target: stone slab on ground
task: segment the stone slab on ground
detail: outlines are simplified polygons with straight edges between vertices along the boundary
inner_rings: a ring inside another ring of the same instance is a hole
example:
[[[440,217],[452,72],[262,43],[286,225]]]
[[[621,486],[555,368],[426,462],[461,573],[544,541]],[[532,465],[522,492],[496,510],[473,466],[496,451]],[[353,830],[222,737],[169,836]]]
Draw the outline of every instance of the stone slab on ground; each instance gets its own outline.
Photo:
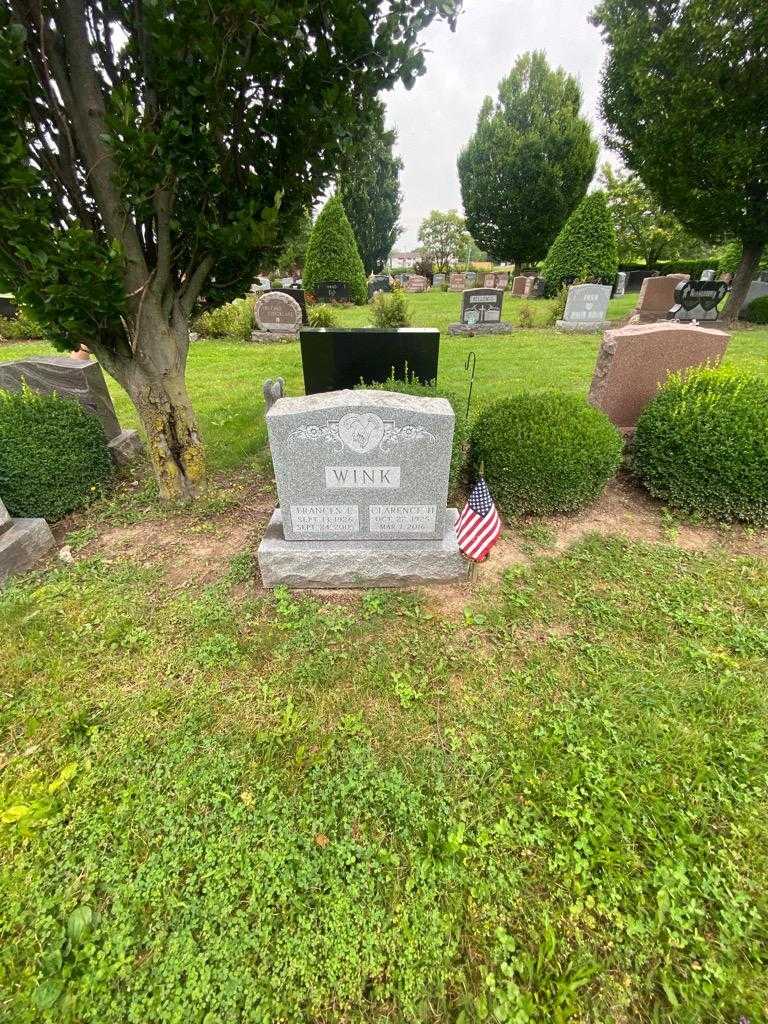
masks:
[[[562,333],[585,334],[597,333],[605,330],[610,327],[610,321],[605,320],[599,321],[575,322],[576,321],[557,320],[555,324],[556,329]]]
[[[284,539],[281,509],[277,508],[273,514],[258,551],[258,560],[264,587],[271,588],[280,585],[296,588],[350,588],[395,587],[462,581],[468,577],[468,564],[459,551],[455,526],[458,516],[457,509],[447,509],[442,540],[352,541],[288,541]]]
[[[633,431],[640,414],[670,374],[707,363],[719,363],[727,348],[729,335],[723,331],[671,321],[643,325],[635,324],[607,331],[600,349],[588,397],[589,403],[606,413],[615,425],[626,432]]]
[[[478,335],[506,334],[515,331],[514,325],[509,322],[500,321],[495,323],[479,323],[475,324],[453,323],[448,325],[448,333],[451,335],[467,335],[471,336]]]
[[[33,567],[36,562],[53,547],[55,543],[53,535],[45,519],[35,518],[20,518],[7,520],[0,533],[0,585],[12,574],[25,571]]]
[[[250,335],[251,342],[272,344],[299,340],[299,331],[282,330],[278,332],[253,330]]]

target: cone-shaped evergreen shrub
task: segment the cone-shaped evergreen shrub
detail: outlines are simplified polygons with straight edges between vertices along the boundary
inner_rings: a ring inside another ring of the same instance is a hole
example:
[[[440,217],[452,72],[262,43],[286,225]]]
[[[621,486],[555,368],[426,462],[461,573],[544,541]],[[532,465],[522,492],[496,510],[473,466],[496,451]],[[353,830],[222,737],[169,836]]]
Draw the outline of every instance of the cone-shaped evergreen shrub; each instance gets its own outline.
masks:
[[[586,196],[568,219],[553,243],[543,264],[542,273],[547,283],[547,289],[550,294],[555,294],[562,284],[569,279],[590,280],[599,279],[608,284],[612,282],[618,269],[618,250],[613,222],[603,192],[597,191]]]
[[[313,292],[320,281],[339,281],[347,284],[354,302],[361,305],[367,303],[367,283],[363,265],[352,228],[344,210],[341,199],[334,195],[326,204],[314,224],[307,247],[303,275],[303,283],[306,290]]]
[[[646,407],[638,420],[632,453],[632,467],[651,494],[690,514],[725,521],[738,520],[761,526],[768,524],[768,385],[761,377],[735,373],[731,371],[702,368],[683,374],[670,375],[658,394]]]

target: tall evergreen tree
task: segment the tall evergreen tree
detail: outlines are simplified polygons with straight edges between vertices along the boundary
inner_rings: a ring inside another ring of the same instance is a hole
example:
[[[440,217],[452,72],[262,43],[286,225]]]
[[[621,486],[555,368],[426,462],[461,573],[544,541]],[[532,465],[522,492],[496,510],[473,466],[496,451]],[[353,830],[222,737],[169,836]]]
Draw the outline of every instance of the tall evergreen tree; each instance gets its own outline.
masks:
[[[542,272],[550,292],[556,291],[563,283],[576,279],[601,281],[606,284],[612,282],[618,268],[618,251],[615,231],[604,192],[596,191],[586,196],[568,219],[553,243],[542,266]]]
[[[380,270],[384,265],[400,232],[398,221],[402,198],[399,186],[399,176],[403,166],[402,160],[394,155],[393,148],[396,141],[396,131],[384,128],[384,107],[377,103],[370,127],[346,154],[338,182],[338,190],[348,219],[353,229],[366,274]]]
[[[551,70],[542,51],[521,55],[508,77],[500,81],[497,102],[486,96],[480,111],[476,131],[458,157],[458,170],[467,225],[478,245],[497,261],[510,261],[516,265],[541,259],[569,215],[584,196],[595,172],[598,149],[588,122],[580,116],[581,90],[576,80],[561,69]]]
[[[626,165],[637,173],[662,204],[698,237],[711,240],[732,236],[743,244],[743,254],[724,315],[736,317],[768,239],[768,145],[766,141],[768,101],[768,8],[763,0],[656,0],[652,4],[635,0],[600,0],[592,18],[602,29],[609,53],[603,74],[602,108],[609,130],[606,141],[620,153]]]
[[[311,293],[321,281],[338,281],[347,284],[354,302],[361,305],[367,301],[367,286],[365,273],[352,228],[346,215],[340,198],[337,194],[330,198],[318,216],[312,229],[306,251],[303,276],[304,287]]]

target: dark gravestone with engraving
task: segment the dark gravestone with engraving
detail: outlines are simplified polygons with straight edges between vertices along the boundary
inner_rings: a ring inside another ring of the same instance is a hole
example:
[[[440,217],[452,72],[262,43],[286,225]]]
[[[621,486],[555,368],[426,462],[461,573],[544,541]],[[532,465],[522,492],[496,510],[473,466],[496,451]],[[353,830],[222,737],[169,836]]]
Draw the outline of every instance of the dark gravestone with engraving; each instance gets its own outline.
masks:
[[[640,291],[643,282],[646,278],[658,276],[658,272],[650,270],[634,270],[629,272],[626,284],[626,292],[635,292]]]
[[[675,304],[669,311],[669,318],[682,322],[699,321],[717,321],[719,314],[718,307],[725,297],[729,289],[725,282],[710,281],[689,281],[682,282],[676,286],[674,294]]]
[[[377,292],[383,292],[388,293],[392,291],[392,284],[388,275],[374,275],[368,283],[368,297],[370,301]]]
[[[121,430],[101,368],[97,362],[77,360],[66,357],[30,357],[23,360],[0,362],[0,389],[13,392],[21,391],[23,381],[33,391],[43,394],[55,393],[64,398],[76,400],[87,412],[97,417],[101,421],[109,450],[116,462],[122,463],[130,461],[142,448],[136,430]]]
[[[348,283],[337,281],[322,281],[317,283],[314,290],[315,296],[319,302],[335,302],[344,303],[351,302],[351,295]]]
[[[504,291],[500,289],[475,288],[465,290],[462,294],[461,322],[448,325],[449,334],[495,334],[508,333],[513,330],[512,324],[501,320]]]

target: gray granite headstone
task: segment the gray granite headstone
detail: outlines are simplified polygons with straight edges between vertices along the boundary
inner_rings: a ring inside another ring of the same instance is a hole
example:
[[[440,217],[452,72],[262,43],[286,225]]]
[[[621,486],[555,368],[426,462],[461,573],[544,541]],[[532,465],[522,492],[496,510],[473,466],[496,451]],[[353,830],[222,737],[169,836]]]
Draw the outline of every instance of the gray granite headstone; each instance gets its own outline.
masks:
[[[474,271],[467,271],[464,276],[465,280],[465,287],[468,289],[474,288],[477,281],[477,273]]]
[[[716,277],[716,271],[713,269],[706,269],[702,271],[700,279],[702,281],[714,281]]]
[[[258,554],[265,585],[326,586],[369,586],[461,578],[467,573],[455,537],[456,510],[446,508],[454,422],[453,410],[446,399],[413,396],[370,390],[329,392],[296,398],[281,398],[268,410],[266,418],[279,502]]]
[[[433,275],[432,286],[434,288],[442,288],[445,284],[446,279],[446,275],[442,273],[437,273]]]
[[[54,538],[45,518],[11,518],[2,500],[0,500],[0,585],[12,574],[24,571],[32,567],[36,561],[55,545]]]
[[[626,290],[627,272],[618,272],[614,289],[614,297],[619,297],[624,295]]]
[[[751,283],[743,304],[743,309],[756,299],[761,298],[768,295],[768,282],[757,279]]]
[[[604,329],[608,324],[606,316],[612,289],[610,285],[584,284],[569,287],[566,305],[563,319],[556,322],[557,329],[567,333],[587,333]]]

